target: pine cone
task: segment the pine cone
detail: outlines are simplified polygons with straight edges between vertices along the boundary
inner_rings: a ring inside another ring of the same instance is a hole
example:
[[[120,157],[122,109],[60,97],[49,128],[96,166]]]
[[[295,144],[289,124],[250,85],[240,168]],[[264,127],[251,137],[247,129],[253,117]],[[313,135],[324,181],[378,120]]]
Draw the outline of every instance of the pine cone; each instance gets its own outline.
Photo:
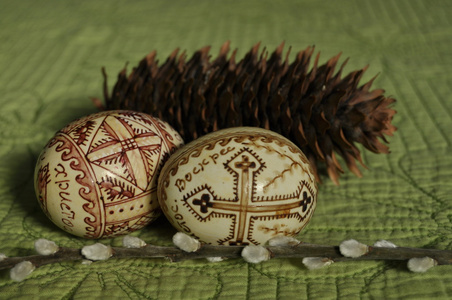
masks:
[[[328,60],[325,64],[318,66],[319,54],[315,56],[312,68],[308,69],[314,52],[314,47],[310,47],[298,53],[291,64],[288,60],[290,50],[283,56],[283,43],[269,56],[265,49],[259,53],[259,44],[255,45],[237,64],[235,51],[227,58],[229,51],[229,41],[222,46],[218,56],[213,61],[209,55],[210,47],[199,49],[187,62],[187,54],[176,49],[163,64],[159,65],[154,51],[147,55],[128,76],[125,68],[121,71],[110,97],[107,86],[107,77],[104,69],[104,93],[106,109],[129,109],[148,113],[169,123],[183,136],[185,143],[218,129],[237,126],[253,126],[266,128],[282,134],[297,144],[310,160],[320,183],[319,170],[325,166],[330,177],[337,185],[339,174],[344,172],[334,153],[341,155],[349,169],[358,176],[362,176],[356,161],[365,167],[355,143],[360,143],[369,150],[376,153],[389,153],[385,135],[391,135],[397,129],[391,123],[395,110],[390,108],[395,99],[383,96],[383,89],[370,90],[374,78],[360,87],[359,82],[367,67],[350,73],[341,79],[341,74],[347,60],[335,71],[340,54]]]

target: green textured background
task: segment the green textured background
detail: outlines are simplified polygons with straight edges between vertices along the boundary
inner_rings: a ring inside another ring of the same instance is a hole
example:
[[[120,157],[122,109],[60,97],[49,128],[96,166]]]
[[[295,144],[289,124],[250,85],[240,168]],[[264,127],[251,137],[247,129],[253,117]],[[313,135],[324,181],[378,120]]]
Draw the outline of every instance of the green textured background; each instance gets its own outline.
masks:
[[[0,252],[10,256],[33,254],[33,242],[38,238],[48,238],[65,247],[80,247],[94,242],[69,236],[52,225],[39,210],[33,191],[32,175],[37,154],[54,132],[73,119],[96,111],[89,97],[102,97],[101,66],[108,68],[110,89],[120,69],[128,62],[133,66],[154,48],[162,61],[177,46],[189,53],[210,44],[214,56],[224,41],[230,40],[232,48],[238,48],[239,59],[258,41],[272,51],[284,40],[297,51],[314,44],[321,53],[321,62],[340,52],[350,58],[346,72],[371,64],[364,81],[380,73],[374,84],[397,99],[394,123],[399,129],[390,141],[392,153],[388,155],[362,154],[368,167],[361,180],[348,173],[341,177],[341,186],[337,187],[328,180],[320,187],[318,207],[311,224],[298,238],[311,243],[336,244],[349,237],[370,244],[379,239],[386,239],[402,246],[452,249],[452,158],[451,151],[452,77],[452,1],[403,0],[399,1],[356,0],[332,1],[62,1],[0,1]],[[170,263],[163,260],[128,259],[100,262],[87,266],[77,262],[50,265],[39,268],[21,283],[10,281],[8,271],[0,271],[0,299],[86,299],[108,297],[122,299],[444,299],[452,297],[452,267],[440,266],[422,274],[408,273],[404,263],[367,262],[339,263],[320,270],[309,271],[297,260],[273,260],[257,265],[248,264],[238,259],[214,264],[203,262]],[[165,220],[160,219],[156,224],[134,234],[151,243],[169,246],[173,232]],[[102,242],[119,246],[121,238]]]

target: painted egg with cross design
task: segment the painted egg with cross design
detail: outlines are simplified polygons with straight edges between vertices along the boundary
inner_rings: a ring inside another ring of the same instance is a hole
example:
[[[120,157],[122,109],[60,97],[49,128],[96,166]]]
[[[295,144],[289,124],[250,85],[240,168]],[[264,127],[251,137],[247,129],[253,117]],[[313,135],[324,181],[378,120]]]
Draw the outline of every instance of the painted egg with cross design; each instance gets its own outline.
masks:
[[[129,233],[142,228],[157,218],[161,213],[156,194],[157,188],[157,177],[165,161],[183,142],[179,134],[165,122],[145,114],[129,111],[107,111],[87,116],[75,121],[56,133],[46,146],[39,156],[35,170],[35,189],[40,206],[46,215],[59,227],[68,232],[77,236],[96,239],[112,237]]]
[[[246,127],[238,127],[213,132],[186,145],[174,153],[163,167],[158,184],[158,197],[162,210],[176,229],[192,236],[206,243],[220,245],[238,245],[261,244],[276,236],[295,236],[307,225],[316,207],[317,187],[309,161],[299,148],[283,136],[265,129]]]

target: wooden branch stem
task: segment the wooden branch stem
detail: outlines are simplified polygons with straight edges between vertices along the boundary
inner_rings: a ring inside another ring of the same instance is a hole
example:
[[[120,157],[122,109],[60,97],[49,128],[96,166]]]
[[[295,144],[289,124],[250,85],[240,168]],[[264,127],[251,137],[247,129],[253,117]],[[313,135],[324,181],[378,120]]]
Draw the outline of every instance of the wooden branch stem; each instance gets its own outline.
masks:
[[[374,247],[369,246],[368,254],[355,258],[344,257],[339,250],[339,246],[331,246],[300,243],[299,245],[291,246],[265,246],[270,252],[272,258],[293,258],[316,257],[327,258],[336,262],[345,261],[372,260],[408,260],[412,258],[430,257],[437,261],[438,265],[448,265],[452,264],[452,250],[443,250],[401,247],[394,248]],[[234,258],[240,258],[244,246],[223,246],[203,245],[197,252],[186,252],[175,247],[166,247],[151,245],[146,245],[145,247],[139,248],[134,248],[112,247],[113,253],[112,258],[120,259],[123,258],[166,258],[173,262],[188,260],[201,259],[211,257]],[[21,257],[8,257],[0,261],[0,270],[13,268],[18,263],[25,261],[29,261],[37,267],[49,264],[68,261],[84,260],[81,249],[69,248],[61,248],[55,254],[49,255],[37,255]]]

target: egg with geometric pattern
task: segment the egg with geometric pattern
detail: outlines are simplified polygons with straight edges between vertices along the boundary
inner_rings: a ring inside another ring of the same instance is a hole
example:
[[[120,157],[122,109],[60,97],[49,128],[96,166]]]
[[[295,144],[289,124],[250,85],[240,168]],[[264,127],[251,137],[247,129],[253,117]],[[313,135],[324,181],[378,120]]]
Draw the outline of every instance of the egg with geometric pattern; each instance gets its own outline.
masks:
[[[39,204],[46,216],[60,228],[74,235],[92,239],[107,238],[126,234],[142,228],[157,218],[161,213],[156,193],[157,178],[164,163],[174,151],[183,144],[182,138],[169,124],[146,114],[132,111],[119,110],[101,112],[78,119],[57,132],[45,147],[39,156],[35,170],[35,190]]]
[[[177,230],[190,235],[206,243],[218,245],[242,245],[263,244],[273,237],[280,236],[295,236],[307,225],[315,210],[317,198],[317,188],[313,171],[307,158],[298,147],[282,135],[265,129],[250,127],[237,127],[213,132],[193,141],[176,151],[165,164],[159,177],[158,190],[158,198],[163,212]]]

